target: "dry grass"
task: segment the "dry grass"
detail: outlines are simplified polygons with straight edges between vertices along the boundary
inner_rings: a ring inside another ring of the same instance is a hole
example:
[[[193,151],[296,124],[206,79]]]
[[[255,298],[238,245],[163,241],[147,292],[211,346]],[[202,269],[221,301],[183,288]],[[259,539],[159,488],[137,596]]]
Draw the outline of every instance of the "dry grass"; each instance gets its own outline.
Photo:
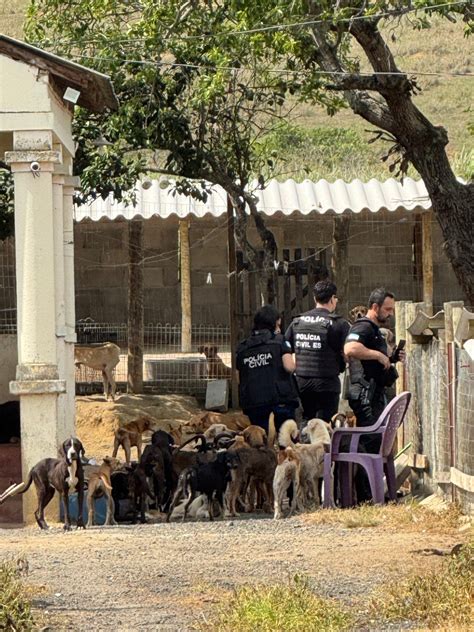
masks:
[[[440,571],[414,576],[404,581],[394,583],[384,587],[371,601],[370,610],[372,617],[395,622],[408,621],[426,624],[431,629],[471,630],[474,613],[474,544],[467,544],[462,547],[458,554],[453,556]]]
[[[34,623],[31,607],[30,599],[22,580],[22,575],[27,573],[28,566],[27,562],[22,558],[15,560],[9,560],[3,561],[0,565],[0,630],[4,630],[8,632],[27,632],[33,629]]]
[[[415,502],[403,504],[380,506],[365,505],[352,509],[321,510],[302,516],[303,520],[313,525],[336,524],[348,528],[371,527],[377,527],[415,532],[452,533],[465,523],[465,518],[457,505],[452,504],[440,512],[433,511]]]
[[[230,596],[223,599],[214,609],[216,613],[214,619],[197,624],[198,629],[217,632],[276,632],[280,631],[291,632],[316,631],[322,630],[332,632],[349,629],[354,618],[334,600],[320,598],[312,592],[306,579],[300,576],[295,576],[289,580],[287,584],[276,584],[272,586],[260,585],[249,585],[236,589]]]

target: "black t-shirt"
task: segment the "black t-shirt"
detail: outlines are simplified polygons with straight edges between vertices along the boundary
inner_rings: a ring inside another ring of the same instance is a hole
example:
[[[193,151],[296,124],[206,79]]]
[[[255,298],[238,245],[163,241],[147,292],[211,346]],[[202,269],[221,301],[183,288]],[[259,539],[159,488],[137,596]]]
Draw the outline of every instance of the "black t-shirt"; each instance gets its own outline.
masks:
[[[359,342],[369,349],[379,351],[388,356],[388,353],[386,341],[379,328],[374,322],[367,318],[363,318],[358,320],[351,326],[346,342]],[[374,379],[376,383],[383,385],[385,369],[381,363],[375,360],[361,360],[364,371],[364,376],[366,380]]]
[[[341,389],[340,380],[338,376],[328,377],[304,377],[298,376],[297,380],[300,391],[325,391],[339,393]],[[348,322],[342,318],[336,318],[332,321],[332,325],[328,330],[328,342],[330,346],[341,358],[341,372],[344,367],[343,354],[343,350],[346,338],[348,334],[350,326]],[[295,348],[295,339],[293,326],[293,322],[288,328],[285,334],[285,339],[291,344],[293,351]],[[329,309],[321,308],[316,308],[302,315],[304,316],[308,315],[315,316],[326,316],[330,315]],[[298,373],[298,366],[295,371]]]

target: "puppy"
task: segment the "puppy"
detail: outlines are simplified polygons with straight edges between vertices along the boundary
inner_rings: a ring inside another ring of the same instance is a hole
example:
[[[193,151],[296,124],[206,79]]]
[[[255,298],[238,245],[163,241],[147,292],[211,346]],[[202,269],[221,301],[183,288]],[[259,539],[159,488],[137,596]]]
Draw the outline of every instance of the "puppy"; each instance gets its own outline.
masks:
[[[278,453],[277,458],[277,468],[276,466],[273,482],[274,506],[274,519],[279,519],[283,517],[282,506],[290,485],[293,485],[293,491],[290,500],[288,517],[292,515],[294,509],[297,504],[300,492],[299,490],[300,482],[300,471],[301,461],[299,456],[293,448],[288,447]]]
[[[339,412],[338,412],[331,418],[331,422],[330,422],[332,430],[333,429],[346,428],[350,427],[349,420],[348,422],[348,417],[345,413]]]
[[[88,493],[87,497],[88,515],[87,527],[94,526],[95,500],[103,496],[107,498],[107,510],[106,514],[105,525],[117,525],[114,517],[115,511],[115,506],[112,494],[112,489],[111,476],[112,472],[119,464],[118,460],[107,456],[103,460],[102,464],[97,471],[92,473],[88,480]]]
[[[395,336],[393,332],[389,329],[387,328],[380,328],[380,332],[383,336],[385,339],[387,346],[388,356],[390,357],[393,353],[395,349],[396,346],[395,341]]]
[[[152,428],[152,419],[146,416],[137,419],[114,431],[114,446],[112,456],[114,459],[117,455],[120,446],[124,449],[126,460],[126,464],[130,466],[131,460],[131,447],[137,447],[138,461],[141,457],[142,439],[142,433]]]
[[[349,321],[352,323],[361,318],[365,317],[368,311],[367,307],[363,305],[357,305],[356,307],[352,308],[349,312]]]

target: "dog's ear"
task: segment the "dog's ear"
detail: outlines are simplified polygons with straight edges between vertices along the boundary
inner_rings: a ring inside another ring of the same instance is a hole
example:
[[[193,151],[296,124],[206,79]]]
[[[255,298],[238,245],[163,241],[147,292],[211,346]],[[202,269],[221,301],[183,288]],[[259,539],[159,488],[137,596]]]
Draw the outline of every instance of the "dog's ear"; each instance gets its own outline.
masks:
[[[78,453],[80,458],[85,458],[85,449],[82,443],[79,439],[76,439],[78,447]]]

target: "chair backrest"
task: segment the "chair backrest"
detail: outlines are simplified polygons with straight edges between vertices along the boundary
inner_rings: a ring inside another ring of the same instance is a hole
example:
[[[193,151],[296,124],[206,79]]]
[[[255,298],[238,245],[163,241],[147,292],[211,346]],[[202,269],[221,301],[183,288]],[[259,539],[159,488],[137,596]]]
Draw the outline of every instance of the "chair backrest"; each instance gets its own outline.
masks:
[[[399,427],[403,421],[411,398],[411,392],[403,392],[391,400],[382,413],[379,419],[382,423],[379,425],[385,428],[383,432],[380,453],[384,457],[389,456],[392,450],[396,434]]]

